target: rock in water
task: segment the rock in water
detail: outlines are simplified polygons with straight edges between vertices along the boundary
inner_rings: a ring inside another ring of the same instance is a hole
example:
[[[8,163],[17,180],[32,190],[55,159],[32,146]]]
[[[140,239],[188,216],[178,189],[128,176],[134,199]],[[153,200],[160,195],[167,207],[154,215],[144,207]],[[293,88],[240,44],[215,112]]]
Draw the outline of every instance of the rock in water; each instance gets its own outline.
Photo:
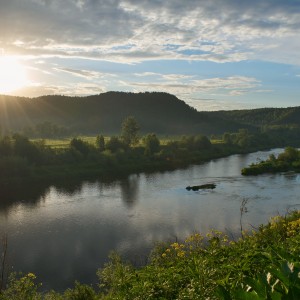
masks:
[[[188,190],[190,190],[197,191],[201,189],[212,189],[216,188],[216,184],[212,183],[213,184],[206,184],[194,186],[189,186],[185,188]]]

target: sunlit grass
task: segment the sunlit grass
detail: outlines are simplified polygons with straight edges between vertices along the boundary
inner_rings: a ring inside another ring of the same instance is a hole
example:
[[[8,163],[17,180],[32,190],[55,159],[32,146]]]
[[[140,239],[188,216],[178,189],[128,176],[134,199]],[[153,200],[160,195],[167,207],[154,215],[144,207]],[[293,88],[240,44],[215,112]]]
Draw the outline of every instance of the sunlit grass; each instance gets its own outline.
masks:
[[[224,140],[220,139],[212,139],[210,140],[212,144],[224,144],[225,143]]]
[[[69,138],[53,139],[31,139],[31,141],[36,142],[43,141],[45,146],[47,146],[53,149],[57,149],[57,148],[61,149],[68,148],[70,144],[70,141],[75,137],[67,137]],[[95,145],[97,136],[78,136],[76,137],[92,145]],[[105,137],[105,141],[106,141],[110,138],[108,137],[109,136]]]
[[[35,141],[34,142],[43,140],[44,144],[49,147],[53,149],[65,149],[69,147],[70,141],[74,138],[72,135],[71,137],[56,139],[57,138],[49,139],[31,139],[31,141]],[[161,145],[167,145],[169,142],[174,141],[178,141],[183,137],[181,136],[159,136],[160,144]],[[76,137],[79,138],[84,141],[87,142],[92,145],[95,145],[97,136],[86,136],[82,135]],[[221,139],[212,139],[210,140],[212,144],[224,144],[224,141]],[[139,146],[143,145],[142,136],[141,138],[138,145]],[[105,136],[105,142],[109,140],[111,136]]]

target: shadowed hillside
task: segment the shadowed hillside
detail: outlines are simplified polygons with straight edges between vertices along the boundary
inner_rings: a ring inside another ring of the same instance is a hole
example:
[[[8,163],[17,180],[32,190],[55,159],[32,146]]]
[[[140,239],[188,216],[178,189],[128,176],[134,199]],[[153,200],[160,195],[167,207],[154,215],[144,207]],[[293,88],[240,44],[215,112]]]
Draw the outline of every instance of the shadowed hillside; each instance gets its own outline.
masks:
[[[119,132],[121,122],[126,117],[131,115],[135,117],[139,123],[143,132],[154,132],[164,134],[189,134],[200,133],[204,134],[219,133],[226,131],[234,131],[241,127],[237,122],[233,122],[228,120],[224,121],[222,116],[215,116],[203,112],[199,112],[174,96],[166,93],[137,93],[109,92],[98,95],[83,97],[51,96],[44,96],[36,98],[31,98],[4,96],[0,96],[0,109],[1,127],[3,132],[22,130],[27,127],[42,123],[46,121],[51,123],[70,128],[71,132],[90,134],[94,134],[100,132],[110,134]]]
[[[221,134],[227,131],[234,132],[240,128],[255,129],[262,126],[287,125],[300,126],[300,107],[284,108],[268,108],[248,110],[219,111],[215,112],[199,112],[174,96],[166,93],[153,92],[139,93],[109,92],[102,94],[84,97],[71,97],[54,95],[32,98],[5,96],[0,96],[0,124],[2,133],[5,133],[24,130],[45,123],[68,128],[68,133],[94,134],[98,133],[115,134],[119,132],[121,122],[126,117],[130,115],[134,116],[140,125],[143,133],[150,132],[175,135],[182,134]],[[60,131],[60,127],[55,130]]]
[[[247,110],[243,110],[223,111],[213,112],[212,114],[218,117],[229,120],[233,120],[239,123],[244,124],[255,126],[274,125],[296,125],[300,126],[300,107],[290,107],[288,108],[267,108]]]

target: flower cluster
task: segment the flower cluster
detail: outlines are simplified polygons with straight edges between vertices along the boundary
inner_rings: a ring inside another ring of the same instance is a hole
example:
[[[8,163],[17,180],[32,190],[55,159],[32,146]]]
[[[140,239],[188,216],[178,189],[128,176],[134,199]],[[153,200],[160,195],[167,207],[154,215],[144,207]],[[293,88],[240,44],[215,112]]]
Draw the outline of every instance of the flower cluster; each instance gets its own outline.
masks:
[[[177,242],[170,244],[170,248],[167,248],[163,254],[162,255],[163,258],[169,257],[174,255],[181,258],[186,256],[186,251],[183,249],[187,248],[185,244],[180,244]]]
[[[299,219],[292,221],[291,220],[288,224],[287,222],[287,229],[286,227],[287,232],[287,236],[294,236],[298,233],[300,232],[300,217]]]

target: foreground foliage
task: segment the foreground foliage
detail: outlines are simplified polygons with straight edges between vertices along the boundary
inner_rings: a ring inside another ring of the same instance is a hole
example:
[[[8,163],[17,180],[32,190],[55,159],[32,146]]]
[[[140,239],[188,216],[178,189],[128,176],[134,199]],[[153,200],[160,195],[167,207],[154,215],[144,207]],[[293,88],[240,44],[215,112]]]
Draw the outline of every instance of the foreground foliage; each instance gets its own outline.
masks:
[[[204,236],[197,233],[190,236],[184,241],[161,245],[155,248],[147,265],[141,268],[136,268],[128,263],[124,263],[117,254],[112,254],[109,263],[97,273],[100,280],[99,289],[95,289],[90,286],[76,283],[74,289],[69,289],[62,293],[51,292],[45,293],[38,292],[39,286],[34,275],[30,273],[24,276],[11,278],[6,288],[0,295],[0,299],[133,299],[272,299],[300,299],[300,211],[295,211],[286,216],[273,217],[267,225],[261,225],[255,232],[244,232],[241,238],[237,240],[230,240],[226,234],[213,230]]]

